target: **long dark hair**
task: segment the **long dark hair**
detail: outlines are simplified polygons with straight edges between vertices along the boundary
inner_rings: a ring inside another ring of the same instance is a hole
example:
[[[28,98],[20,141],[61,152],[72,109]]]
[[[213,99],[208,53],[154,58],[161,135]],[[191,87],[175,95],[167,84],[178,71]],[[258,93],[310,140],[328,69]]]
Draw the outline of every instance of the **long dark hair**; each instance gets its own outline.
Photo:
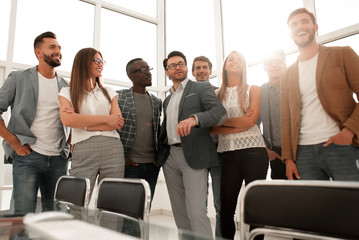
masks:
[[[91,66],[94,57],[96,53],[99,53],[102,58],[102,54],[99,51],[93,48],[84,48],[79,51],[75,56],[72,68],[71,76],[71,80],[69,84],[70,90],[70,95],[73,106],[76,113],[78,113],[81,106],[82,101],[84,97],[87,93],[88,85],[91,78],[90,74],[91,70]],[[95,80],[99,87],[102,91],[104,95],[108,100],[111,103],[110,97],[107,91],[103,86],[98,76]]]

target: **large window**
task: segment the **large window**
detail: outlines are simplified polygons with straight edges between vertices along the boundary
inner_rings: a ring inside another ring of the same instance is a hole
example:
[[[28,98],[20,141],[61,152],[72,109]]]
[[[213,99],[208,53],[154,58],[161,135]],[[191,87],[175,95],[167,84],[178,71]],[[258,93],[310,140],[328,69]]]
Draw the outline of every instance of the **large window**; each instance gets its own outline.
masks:
[[[157,49],[156,44],[157,40],[156,35],[157,28],[156,25],[151,23],[121,14],[111,10],[103,9],[101,16],[102,17],[101,24],[101,33],[100,48],[104,58],[108,62],[104,69],[104,77],[107,78],[130,82],[126,73],[126,65],[131,59],[138,58],[142,58],[150,64],[148,65],[157,70]],[[153,74],[152,78],[153,86],[157,86],[157,72],[153,70],[152,74]]]
[[[325,44],[327,46],[350,46],[359,56],[359,34],[358,34],[345,38],[335,41]]]
[[[306,7],[315,12],[319,27],[318,41],[329,46],[340,45],[349,45],[359,53],[359,17],[358,13],[359,0],[249,0],[245,1],[223,0],[184,0],[180,1],[162,0],[0,0],[0,65],[3,69],[3,75],[6,77],[12,69],[24,69],[37,63],[33,50],[33,40],[39,34],[46,31],[53,31],[58,37],[59,42],[62,46],[63,62],[57,69],[63,75],[69,78],[75,54],[83,47],[95,47],[101,51],[107,63],[104,69],[104,82],[117,89],[132,86],[125,71],[125,66],[129,60],[140,57],[147,61],[150,66],[154,67],[153,76],[153,85],[149,90],[156,91],[161,98],[173,82],[166,80],[161,62],[166,54],[174,50],[182,51],[187,56],[189,72],[188,77],[192,78],[191,69],[193,58],[200,55],[208,56],[213,64],[212,84],[221,85],[222,61],[233,49],[243,53],[248,63],[248,83],[260,85],[268,80],[263,68],[262,61],[267,52],[281,47],[287,54],[287,66],[295,61],[298,55],[297,49],[290,38],[286,21],[290,12],[300,7]]]
[[[106,0],[106,1],[128,9],[134,11],[153,17],[157,17],[157,1],[155,0]]]
[[[0,3],[0,30],[1,34],[0,41],[0,60],[5,60],[6,58],[7,53],[8,37],[9,28],[10,12],[10,7],[11,1],[9,0],[1,0]]]
[[[356,0],[315,0],[315,5],[317,22],[319,27],[318,30],[319,35],[321,35],[349,26],[359,23],[359,5],[358,7],[359,2]]]
[[[269,52],[275,49],[282,49],[286,51],[294,48],[294,44],[290,38],[287,23],[288,14],[295,9],[303,6],[303,0],[294,0],[290,1],[284,0],[278,0],[268,1],[264,0],[236,1],[222,0],[224,52],[226,58],[232,50],[242,52],[247,61],[248,65],[248,84],[260,85],[268,80],[262,64],[260,63],[265,55]]]
[[[187,59],[189,72],[188,77],[192,77],[192,63],[194,58],[198,56],[203,55],[209,58],[213,65],[212,71],[216,71],[216,55],[215,32],[214,26],[215,22],[214,17],[213,1],[205,0],[188,0],[176,1],[166,0],[166,50],[167,54],[173,50],[177,50],[183,52]],[[173,85],[170,80],[167,85]]]
[[[243,53],[248,63],[251,64],[252,62],[261,61],[266,53],[274,49],[281,48],[285,50],[293,48],[293,43],[289,35],[289,31],[287,25],[287,20],[289,13],[295,9],[303,6],[303,0],[293,0],[289,1],[285,0],[275,0],[271,1],[263,0],[236,1],[222,0],[223,14],[223,25],[224,51],[226,57],[231,51],[235,50]]]
[[[71,71],[73,60],[77,51],[85,47],[93,47],[94,25],[94,5],[79,1],[69,0],[18,0],[15,36],[14,57],[14,62],[31,65],[35,65],[37,62],[33,47],[34,38],[45,31],[51,31],[55,33],[62,48],[63,59],[62,64],[57,70]]]
[[[358,34],[345,38],[335,41],[325,44],[327,46],[350,46],[359,56],[359,34]],[[353,95],[357,102],[358,102],[358,99],[355,93],[353,93]]]

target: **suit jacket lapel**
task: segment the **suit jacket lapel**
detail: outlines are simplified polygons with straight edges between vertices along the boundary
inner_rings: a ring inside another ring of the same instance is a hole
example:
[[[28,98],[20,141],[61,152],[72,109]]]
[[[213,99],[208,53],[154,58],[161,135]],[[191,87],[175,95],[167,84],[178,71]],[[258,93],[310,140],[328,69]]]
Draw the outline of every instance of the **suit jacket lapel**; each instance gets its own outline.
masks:
[[[64,87],[68,86],[67,82],[66,81],[61,78],[63,77],[58,76],[56,72],[57,83],[58,87],[58,92],[60,92],[60,90]]]
[[[39,94],[39,83],[38,76],[37,67],[35,67],[31,69],[30,78],[30,79],[34,92],[36,103],[37,105]]]
[[[163,143],[167,144],[167,131],[166,127],[167,117],[166,110],[170,99],[172,95],[171,93],[168,97],[166,97],[163,103],[163,107],[164,115],[163,121],[161,126],[160,139]]]
[[[188,80],[188,81],[184,90],[183,89],[183,94],[180,101],[179,108],[179,115],[178,113],[179,120],[182,112],[182,111],[185,99],[189,92],[193,83],[191,80]]]
[[[319,46],[319,50],[317,66],[316,73],[316,88],[318,92],[320,82],[322,79],[322,77],[324,69],[328,55],[327,47]]]

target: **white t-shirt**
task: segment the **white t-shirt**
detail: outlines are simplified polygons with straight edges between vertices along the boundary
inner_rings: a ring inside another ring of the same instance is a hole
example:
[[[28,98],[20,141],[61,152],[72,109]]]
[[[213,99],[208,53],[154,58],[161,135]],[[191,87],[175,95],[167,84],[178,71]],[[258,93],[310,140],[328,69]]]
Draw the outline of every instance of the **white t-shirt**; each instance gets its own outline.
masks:
[[[299,79],[299,83],[301,98],[301,119],[299,137],[298,145],[311,145],[321,143],[327,141],[330,137],[335,135],[340,132],[340,130],[336,123],[329,116],[325,111],[321,104],[317,94],[316,85],[316,70],[317,66],[318,54],[310,60],[303,62],[299,61],[298,65]]]
[[[46,78],[39,73],[38,74],[39,88],[39,92],[37,105],[36,116],[30,128],[31,132],[35,135],[37,139],[34,145],[30,145],[31,149],[41,154],[48,156],[56,156],[60,155],[61,149],[61,141],[64,133],[62,124],[61,123],[59,115],[59,107],[57,101],[58,89],[58,85],[56,77],[49,79]]]
[[[87,92],[84,98],[80,108],[79,113],[85,115],[110,115],[111,105],[110,103],[104,95],[101,89],[96,85],[92,92]],[[121,138],[120,137],[116,130],[104,131],[86,131],[81,128],[72,128],[72,135],[71,144],[75,144],[82,141],[86,140],[93,136],[105,136],[117,138]],[[61,89],[59,95],[67,99],[72,104],[70,93],[70,88],[66,87]],[[109,87],[105,87],[112,101],[112,99],[117,95],[115,91]]]

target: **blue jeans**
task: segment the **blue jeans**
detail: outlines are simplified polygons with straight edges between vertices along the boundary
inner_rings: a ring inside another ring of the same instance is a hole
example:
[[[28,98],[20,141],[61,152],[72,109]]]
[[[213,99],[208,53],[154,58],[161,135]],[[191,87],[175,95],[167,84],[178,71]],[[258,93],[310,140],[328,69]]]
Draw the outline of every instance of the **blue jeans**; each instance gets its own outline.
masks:
[[[221,163],[220,156],[218,156],[219,160],[219,165],[214,167],[209,168],[208,170],[212,180],[212,185],[213,197],[214,205],[216,213],[216,221],[215,236],[217,237],[221,237],[220,218],[220,205],[221,203],[220,198],[220,194],[221,174]]]
[[[298,146],[296,163],[300,176],[302,180],[330,180],[328,179],[343,181],[359,181],[359,149],[353,145],[337,145],[333,143],[326,147],[323,146],[323,143],[312,145],[300,145]]]
[[[38,190],[40,188],[42,204],[42,211],[52,211],[54,208],[54,194],[56,183],[59,177],[66,174],[67,171],[68,161],[60,156],[45,156],[36,152],[32,151],[28,156],[20,156],[15,153],[13,164],[13,190],[15,206],[15,210],[14,213],[18,215],[23,215],[27,213],[34,212],[36,211],[37,195]]]
[[[154,194],[160,169],[153,164],[155,163],[140,163],[136,166],[130,165],[125,167],[125,178],[141,178],[147,181],[149,184],[151,191],[151,201],[152,201]]]

